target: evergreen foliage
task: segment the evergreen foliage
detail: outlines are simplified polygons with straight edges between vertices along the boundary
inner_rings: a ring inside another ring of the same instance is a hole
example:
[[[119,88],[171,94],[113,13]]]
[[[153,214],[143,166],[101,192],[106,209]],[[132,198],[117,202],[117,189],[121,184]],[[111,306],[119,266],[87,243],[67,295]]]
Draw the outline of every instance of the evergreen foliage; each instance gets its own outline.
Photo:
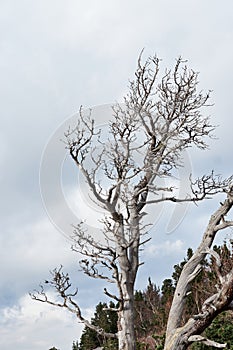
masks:
[[[78,341],[74,342],[73,341],[72,350],[79,350],[79,348]]]
[[[117,306],[112,302],[108,304],[100,302],[96,307],[95,311],[94,316],[91,320],[91,324],[101,327],[105,332],[110,333],[117,333],[117,316],[116,312],[112,311],[111,312],[111,308],[115,308]],[[93,330],[88,327],[85,327],[81,337],[80,342],[79,350],[91,350],[104,345],[109,349],[113,349],[111,344],[116,344],[116,340],[109,340],[98,334]]]
[[[216,341],[220,343],[227,343],[227,349],[229,350],[233,350],[233,313],[222,313],[217,317],[207,329],[204,333],[203,335],[212,340]],[[216,349],[216,348],[204,345],[204,344],[197,343],[192,345],[192,350],[209,350]]]

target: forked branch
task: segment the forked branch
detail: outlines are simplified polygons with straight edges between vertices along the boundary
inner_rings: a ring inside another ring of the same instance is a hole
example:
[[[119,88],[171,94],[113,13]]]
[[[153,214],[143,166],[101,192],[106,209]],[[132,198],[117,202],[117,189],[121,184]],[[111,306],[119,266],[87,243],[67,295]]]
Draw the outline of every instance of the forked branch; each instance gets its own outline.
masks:
[[[70,279],[68,275],[62,271],[62,265],[59,269],[55,269],[51,272],[52,278],[50,281],[46,280],[45,284],[55,289],[57,295],[61,301],[55,300],[50,299],[43,285],[40,285],[40,290],[30,293],[31,298],[38,301],[69,310],[72,313],[76,315],[76,316],[83,324],[97,332],[99,334],[104,336],[108,338],[117,338],[117,334],[114,334],[106,332],[100,327],[94,325],[85,318],[83,316],[80,308],[78,304],[74,299],[78,292],[77,290],[70,292],[71,287]]]

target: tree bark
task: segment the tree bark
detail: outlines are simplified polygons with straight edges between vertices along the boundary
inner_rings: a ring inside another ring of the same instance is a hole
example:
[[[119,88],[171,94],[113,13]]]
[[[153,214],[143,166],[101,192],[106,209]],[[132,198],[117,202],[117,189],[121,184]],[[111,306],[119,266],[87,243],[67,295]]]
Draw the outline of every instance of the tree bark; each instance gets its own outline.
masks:
[[[121,297],[121,305],[120,310],[118,313],[118,332],[119,350],[136,350],[136,338],[134,324],[134,290],[135,280],[139,264],[138,253],[139,248],[140,230],[139,226],[140,224],[140,220],[135,203],[131,203],[129,206],[130,220],[129,226],[130,226],[130,237],[125,246],[122,240],[118,246],[120,274],[119,282],[118,286]],[[120,237],[125,237],[123,222],[119,228],[117,236]]]
[[[211,253],[211,247],[214,241],[215,236],[219,230],[229,227],[232,223],[225,220],[225,217],[233,205],[233,195],[232,188],[230,188],[226,199],[211,217],[200,244],[193,256],[185,265],[181,273],[175,292],[172,304],[170,311],[167,325],[166,338],[164,350],[185,350],[194,340],[195,336],[199,336],[211,323],[215,317],[225,309],[226,310],[232,301],[233,295],[233,271],[230,271],[226,276],[219,276],[221,288],[218,289],[215,294],[210,297],[203,303],[201,312],[197,315],[192,315],[186,324],[182,325],[181,322],[183,312],[185,305],[185,300],[187,295],[191,290],[191,286],[192,282],[201,270],[201,263],[208,253]],[[217,343],[213,346],[220,348],[224,348],[226,344],[219,344]],[[211,341],[206,340],[206,344]]]
[[[118,349],[121,350],[134,350],[136,349],[136,345],[134,325],[134,301],[133,288],[126,282],[124,294],[124,300],[123,304],[122,309],[118,314]]]

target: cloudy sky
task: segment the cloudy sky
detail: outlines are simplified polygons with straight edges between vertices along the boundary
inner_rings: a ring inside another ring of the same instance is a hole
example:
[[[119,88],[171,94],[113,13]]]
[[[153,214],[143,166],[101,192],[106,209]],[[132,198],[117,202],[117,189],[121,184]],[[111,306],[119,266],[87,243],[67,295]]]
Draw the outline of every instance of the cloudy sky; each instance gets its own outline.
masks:
[[[61,263],[74,277],[80,291],[79,300],[85,314],[90,316],[92,308],[101,298],[102,284],[91,282],[76,270],[77,258],[70,250],[70,242],[62,232],[70,230],[71,218],[75,220],[86,213],[90,225],[95,228],[96,215],[85,209],[85,194],[77,184],[77,174],[71,163],[65,157],[63,145],[57,141],[66,124],[82,104],[85,107],[100,106],[122,100],[129,80],[133,75],[140,50],[145,47],[145,57],[155,53],[163,59],[162,65],[171,67],[179,55],[188,60],[190,67],[200,72],[200,87],[204,90],[213,90],[212,97],[213,106],[209,111],[215,124],[219,125],[216,132],[218,139],[211,143],[211,150],[203,153],[193,152],[188,155],[187,162],[194,174],[206,173],[213,168],[226,176],[232,173],[232,116],[233,46],[233,6],[231,1],[171,0],[98,0],[81,1],[47,0],[0,0],[0,79],[1,112],[0,145],[1,186],[0,235],[0,347],[5,350],[46,350],[53,346],[63,350],[71,350],[72,341],[78,339],[82,326],[68,313],[31,301],[27,293],[38,286],[41,281],[49,276],[49,271]],[[168,234],[174,208],[163,208],[157,212],[152,232],[153,238],[142,257],[146,262],[137,281],[138,288],[143,288],[149,275],[158,284],[171,273],[173,264],[182,260],[188,246],[195,247],[211,212],[217,204],[217,200],[190,208],[178,228]],[[65,210],[55,189],[61,173],[66,204]],[[41,187],[38,181],[41,170]]]

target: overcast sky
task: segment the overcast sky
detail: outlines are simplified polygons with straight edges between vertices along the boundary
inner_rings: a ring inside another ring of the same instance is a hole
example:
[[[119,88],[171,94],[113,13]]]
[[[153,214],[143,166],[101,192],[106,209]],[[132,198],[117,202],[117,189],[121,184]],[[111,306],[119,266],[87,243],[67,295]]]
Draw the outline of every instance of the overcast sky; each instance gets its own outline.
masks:
[[[195,174],[205,173],[213,168],[226,176],[232,174],[232,143],[233,17],[233,6],[231,1],[171,0],[98,0],[83,1],[45,0],[0,0],[0,85],[1,107],[0,148],[1,183],[0,238],[0,348],[6,350],[48,350],[52,345],[62,350],[71,350],[72,342],[80,337],[81,325],[68,313],[30,300],[28,293],[49,276],[49,271],[62,263],[66,270],[74,274],[80,291],[79,298],[85,314],[90,316],[92,308],[101,298],[102,284],[90,281],[77,270],[77,258],[70,250],[70,242],[53,223],[56,219],[51,212],[51,203],[56,200],[56,193],[52,199],[53,176],[58,176],[51,154],[53,144],[68,119],[77,112],[80,106],[89,107],[121,102],[128,85],[128,78],[132,79],[140,49],[145,48],[145,57],[155,53],[163,60],[161,65],[171,67],[179,55],[188,60],[190,67],[200,72],[200,87],[204,90],[213,90],[212,102],[216,104],[207,111],[219,126],[216,132],[218,139],[211,143],[211,151],[201,153],[196,151],[187,156],[187,163]],[[138,277],[137,286],[143,289],[149,276],[158,284],[171,273],[173,264],[181,260],[189,246],[195,247],[209,217],[217,204],[217,200],[189,208],[186,215],[177,229],[168,234],[167,224],[171,221],[173,209],[169,207],[156,212],[152,233],[153,239],[142,256],[146,263]],[[85,194],[77,184],[77,173],[69,161],[65,160],[63,166],[63,182],[68,205],[76,218],[83,214],[80,193]],[[44,208],[40,194],[39,177],[41,158],[42,162],[43,191],[50,195]],[[63,145],[55,150],[58,161],[64,160]],[[72,224],[67,217],[61,217],[67,225]],[[89,224],[95,227],[87,210]],[[44,176],[47,170],[48,180],[47,184]]]

